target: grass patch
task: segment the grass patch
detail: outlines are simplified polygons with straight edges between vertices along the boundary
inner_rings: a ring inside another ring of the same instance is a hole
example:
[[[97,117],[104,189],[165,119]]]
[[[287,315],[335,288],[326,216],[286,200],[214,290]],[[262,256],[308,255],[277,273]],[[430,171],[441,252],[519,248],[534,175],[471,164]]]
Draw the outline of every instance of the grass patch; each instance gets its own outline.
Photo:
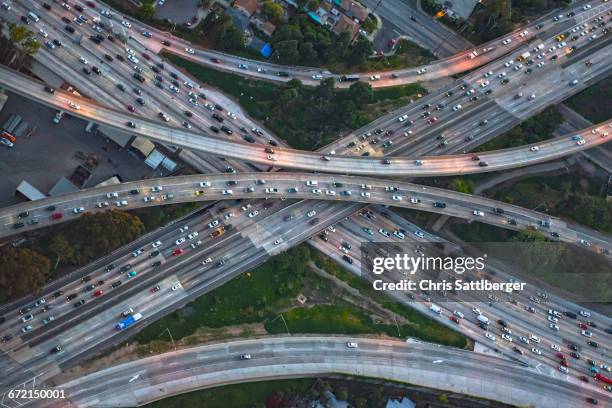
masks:
[[[570,107],[590,121],[594,123],[598,123],[606,120],[610,118],[609,107],[609,103],[612,99],[612,76],[608,76],[607,78],[587,88],[583,91],[573,96],[564,103]]]
[[[294,397],[306,395],[315,383],[317,379],[292,379],[290,380],[279,380],[238,384],[191,392],[168,398],[145,405],[149,408],[174,408],[195,407],[216,408],[239,407],[263,407],[269,399],[275,399],[288,400]],[[278,405],[279,407],[289,405]]]
[[[365,71],[380,71],[410,67],[428,64],[435,59],[435,56],[428,50],[419,46],[413,42],[406,39],[401,39],[397,45],[395,53],[388,57],[384,57],[374,60],[370,59],[366,62]]]
[[[274,257],[264,264],[250,272],[243,274],[211,292],[200,297],[183,308],[154,322],[139,333],[135,338],[139,343],[144,344],[155,340],[167,326],[176,340],[194,334],[199,328],[208,327],[214,328],[245,323],[259,322],[276,315],[277,311],[290,304],[297,295],[304,284],[306,265],[310,255],[310,249],[305,245],[300,245]]]
[[[203,206],[202,202],[190,202],[188,203],[184,203],[166,206],[162,206],[133,210],[132,213],[140,218],[147,232],[154,230],[166,224],[171,221],[182,217],[190,213]]]
[[[286,84],[276,84],[243,78],[237,75],[217,71],[183,59],[177,56],[166,54],[165,57],[174,64],[181,67],[201,81],[216,87],[237,99],[251,117],[261,121],[277,135],[283,135],[284,139],[294,148],[313,150],[336,139],[339,133],[358,128],[370,122],[375,118],[407,102],[416,95],[426,93],[418,84],[405,85],[395,88],[374,91],[368,84],[358,82],[347,90],[334,89],[333,82],[324,81],[315,88],[303,86],[299,81],[292,81]]]
[[[353,334],[384,334],[391,337],[403,338],[410,337],[417,337],[425,340],[458,347],[465,347],[466,341],[462,335],[452,331],[430,320],[416,312],[412,313],[399,304],[391,303],[383,304],[386,308],[418,320],[418,322],[411,320],[411,324],[406,324],[399,326],[376,322],[366,312],[344,302],[337,302],[333,305],[319,305],[308,308],[295,308],[283,313],[283,320],[277,318],[267,322],[265,326],[267,331],[274,334],[286,333],[287,329],[292,333]]]
[[[450,228],[452,232],[466,242],[504,242],[513,237],[518,233],[516,232],[496,227],[487,224],[475,222],[470,223],[452,223]]]

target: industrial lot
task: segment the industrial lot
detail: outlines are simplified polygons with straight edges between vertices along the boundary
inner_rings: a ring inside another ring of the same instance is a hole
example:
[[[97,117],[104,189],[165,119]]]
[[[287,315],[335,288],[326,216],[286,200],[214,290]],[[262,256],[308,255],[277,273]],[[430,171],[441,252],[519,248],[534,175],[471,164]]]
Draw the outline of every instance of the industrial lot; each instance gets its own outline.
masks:
[[[513,4],[514,21],[495,37],[478,37],[482,18],[495,5],[468,1],[456,5],[431,2],[272,1],[198,2],[151,1],[135,2],[8,0],[0,3],[4,50],[0,55],[0,274],[0,403],[1,407],[201,406],[324,406],[575,407],[612,405],[610,278],[612,271],[612,121],[609,116],[612,4],[606,0],[581,1],[537,10]],[[383,259],[479,259],[479,267],[461,270],[380,268]],[[411,65],[403,53],[406,49],[431,51],[431,63]],[[313,51],[312,65],[289,63],[293,48],[301,55]],[[346,56],[344,65],[322,51],[325,44]]]

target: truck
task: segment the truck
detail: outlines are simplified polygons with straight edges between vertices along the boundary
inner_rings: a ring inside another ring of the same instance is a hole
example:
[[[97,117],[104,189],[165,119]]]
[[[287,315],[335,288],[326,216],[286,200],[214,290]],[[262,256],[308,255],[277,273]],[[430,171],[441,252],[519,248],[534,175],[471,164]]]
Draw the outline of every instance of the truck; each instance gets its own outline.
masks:
[[[431,304],[430,309],[430,310],[434,312],[434,313],[441,314],[441,311],[440,307],[434,304]]]
[[[608,378],[602,374],[598,373],[595,376],[596,379],[601,381],[607,384],[608,384],[612,385],[612,379]]]
[[[342,77],[341,75],[340,81],[345,82],[350,82],[359,81],[360,77],[357,75],[343,75]]]
[[[521,62],[526,60],[526,59],[530,57],[531,54],[528,52],[523,52],[517,59],[517,61]]]
[[[489,319],[485,316],[481,314],[482,315],[478,315],[477,320],[482,323],[486,325],[490,324],[489,323]]]
[[[125,319],[120,321],[116,326],[117,331],[118,330],[122,330],[129,327],[142,318],[142,314],[140,313],[136,313],[134,314],[129,316]]]

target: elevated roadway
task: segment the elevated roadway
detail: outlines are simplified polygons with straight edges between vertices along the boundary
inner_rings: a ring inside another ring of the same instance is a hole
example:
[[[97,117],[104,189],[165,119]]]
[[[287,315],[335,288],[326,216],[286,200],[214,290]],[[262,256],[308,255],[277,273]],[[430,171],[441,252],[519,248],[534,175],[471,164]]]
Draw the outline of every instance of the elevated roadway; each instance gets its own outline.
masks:
[[[589,129],[582,132],[582,137],[587,143],[580,144],[569,138],[559,138],[536,145],[530,145],[501,151],[497,153],[482,154],[479,160],[475,160],[473,155],[379,159],[379,158],[326,155],[281,147],[271,147],[196,133],[182,129],[169,127],[165,124],[101,106],[96,102],[57,90],[52,94],[45,91],[41,83],[7,68],[3,66],[0,70],[0,85],[33,100],[58,109],[67,109],[73,115],[119,130],[126,131],[161,142],[221,156],[247,160],[279,167],[343,174],[389,176],[403,175],[408,176],[431,176],[465,174],[499,170],[532,164],[557,158],[607,142],[609,122],[598,125],[599,132],[591,134]],[[125,126],[131,122],[133,126]]]
[[[88,189],[0,209],[3,236],[15,232],[14,224],[19,221],[30,229],[57,224],[62,221],[72,219],[80,214],[74,210],[80,208],[88,212],[103,211],[109,208],[130,209],[183,202],[234,199],[302,199],[357,202],[402,207],[444,214],[516,230],[528,228],[540,228],[553,240],[553,235],[560,240],[577,243],[603,251],[612,251],[612,238],[551,216],[483,197],[403,182],[321,174],[277,172],[273,173],[248,173],[182,176],[146,180]],[[319,221],[315,213],[308,217],[313,225]]]
[[[242,340],[197,347],[154,356],[111,367],[82,377],[56,387],[65,391],[68,400],[36,401],[31,407],[117,407],[138,406],[173,395],[195,390],[237,383],[338,374],[371,377],[407,383],[475,396],[518,406],[536,406],[540,408],[584,407],[586,397],[581,384],[541,375],[536,371],[498,357],[425,343],[342,337],[297,337],[289,337]],[[612,401],[604,390],[587,394],[598,398],[604,407]],[[356,343],[356,348],[347,347],[348,341]],[[245,355],[250,355],[250,359],[241,359]]]

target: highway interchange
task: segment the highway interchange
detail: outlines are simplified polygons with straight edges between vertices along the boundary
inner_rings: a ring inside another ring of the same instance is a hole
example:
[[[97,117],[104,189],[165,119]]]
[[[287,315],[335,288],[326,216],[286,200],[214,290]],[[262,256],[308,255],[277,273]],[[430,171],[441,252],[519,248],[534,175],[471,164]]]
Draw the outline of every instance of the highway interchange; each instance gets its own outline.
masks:
[[[245,239],[233,233],[229,232],[223,235],[222,240],[215,244],[212,248],[212,253],[214,254],[214,249],[224,247],[223,251],[218,251],[225,254],[228,248],[231,254],[234,249],[241,256],[236,257],[239,262],[248,259],[247,265],[234,264],[229,262],[221,267],[218,273],[202,274],[202,268],[201,261],[203,256],[200,252],[199,248],[193,248],[193,254],[190,254],[192,248],[188,248],[188,258],[172,261],[179,264],[176,268],[184,269],[193,268],[186,273],[182,274],[180,278],[184,288],[187,287],[192,296],[204,287],[212,287],[219,282],[231,278],[239,273],[240,268],[248,269],[248,266],[257,264],[265,259],[268,253],[273,253],[280,247],[273,244],[279,235],[283,238],[283,242],[280,248],[289,246],[306,239],[324,226],[338,219],[341,219],[355,212],[359,208],[353,204],[337,204],[321,203],[297,204],[289,201],[275,204],[275,211],[277,211],[274,217],[270,216],[270,211],[267,212],[262,208],[267,204],[261,201],[256,203],[254,209],[260,208],[260,214],[258,217],[261,221],[256,224],[252,223],[253,219],[248,218],[248,213],[243,214],[240,220],[232,223],[241,233],[242,237],[249,237]],[[411,143],[394,143],[392,148],[389,150],[389,154],[404,154],[411,151],[415,154],[421,150],[424,152],[437,152],[435,145],[440,142],[433,137],[432,138],[430,133],[443,131],[450,135],[449,139],[452,143],[446,148],[448,151],[466,148],[469,143],[465,142],[477,143],[483,141],[507,127],[523,119],[533,113],[532,109],[536,110],[541,109],[549,103],[552,103],[557,100],[566,97],[569,92],[576,92],[568,84],[572,76],[568,75],[560,80],[556,80],[552,85],[556,84],[557,88],[552,88],[547,98],[536,98],[533,106],[515,106],[510,109],[512,114],[505,117],[501,115],[496,116],[494,113],[491,117],[503,119],[499,125],[491,128],[483,136],[470,141],[464,141],[466,133],[465,122],[461,116],[444,124],[445,128],[435,124],[431,128],[424,131],[422,136],[411,139]],[[151,299],[146,283],[156,282],[160,278],[161,273],[156,276],[152,274],[151,279],[140,284],[141,291],[140,298],[146,315],[157,313],[164,309],[165,304],[161,304],[155,299]],[[507,91],[500,90],[501,95],[497,96],[495,104],[488,101],[482,106],[482,100],[487,98],[483,96],[476,104],[486,114],[490,114],[500,107],[498,104],[500,100],[507,105],[513,104],[513,95]],[[54,356],[48,356],[44,348],[50,346],[55,340],[52,339],[38,347],[36,340],[37,336],[42,336],[46,331],[35,330],[33,333],[40,332],[32,337],[31,344],[37,347],[38,361],[32,367],[41,367],[36,365],[43,362],[49,366],[55,367],[53,363],[49,364],[49,360],[55,360]],[[596,79],[607,71],[605,48],[598,53],[596,49],[589,57],[596,62],[595,67],[599,69],[599,73],[587,70],[587,75],[592,74],[591,79]],[[361,225],[364,223],[375,223],[371,219],[361,216],[352,216],[349,222],[343,222],[341,227],[337,228],[340,235],[344,229],[351,230],[355,236],[356,234],[355,230],[360,230],[352,226]],[[404,112],[396,112],[385,119],[377,121],[369,127],[372,130],[393,124],[400,124],[397,118]],[[310,207],[317,210],[320,220],[319,227],[308,227],[308,220],[302,209]],[[406,112],[415,114],[422,112],[420,104],[431,100],[435,102],[435,98],[445,99],[444,93],[448,90],[446,90],[422,99],[419,104],[415,104]],[[164,247],[167,257],[172,252],[170,244],[176,239],[178,231],[175,227],[172,232],[167,231],[167,238],[164,237],[163,242],[169,245]],[[164,269],[164,276],[162,280],[162,286],[166,288],[179,277],[172,273],[173,269],[170,265],[169,269]],[[86,339],[82,342],[82,346],[79,351],[84,351],[91,347],[101,343],[105,339],[111,338],[115,333],[111,333],[98,343],[96,339]],[[347,150],[359,147],[359,145],[348,147],[349,141],[353,138],[357,139],[357,134],[347,136],[337,143],[342,149]],[[115,310],[112,315],[95,323],[101,327],[105,323],[108,327],[112,327],[112,322],[117,319],[117,313]],[[284,214],[291,214],[289,213],[303,214],[290,222],[289,229],[280,218]],[[205,231],[206,224],[212,221],[211,215],[205,215],[198,219],[197,225]],[[471,79],[475,81],[483,76],[487,71],[487,67],[482,70],[477,71],[468,75],[464,80]],[[584,71],[584,59],[579,59],[575,58],[571,61],[576,61],[573,65],[572,70],[581,72]],[[71,358],[75,358],[78,353],[69,350],[58,360],[68,363]],[[480,115],[480,112],[469,112],[464,115],[470,117],[469,126],[476,126],[474,115]],[[16,355],[23,356],[24,361],[31,357],[25,346],[20,348],[21,352]],[[541,75],[537,78],[537,70],[530,76],[529,80],[537,80],[542,83],[546,83]],[[90,329],[86,326],[74,331],[76,338],[81,334]],[[85,284],[73,282],[72,287],[82,290]],[[233,205],[233,211],[238,212],[244,203]],[[376,153],[376,148],[373,144],[365,147],[373,153]],[[204,115],[201,115],[203,123],[211,123],[210,119]],[[336,150],[338,155],[343,151],[332,146],[327,148],[329,150]],[[337,246],[330,243],[327,251],[331,248],[336,248],[334,253],[338,253]],[[209,251],[212,247],[205,242],[202,246]],[[165,300],[171,299],[172,293],[167,294],[164,292]],[[84,41],[83,45],[89,48],[95,46]],[[51,324],[51,330],[55,324],[60,329],[61,322]],[[375,240],[385,240],[386,237],[378,236]],[[131,74],[129,70],[123,76],[129,78]],[[145,265],[141,265],[143,268],[142,272],[148,273]],[[100,79],[94,78],[97,82],[106,80],[104,78]],[[383,222],[382,219],[387,218],[381,216],[377,222]],[[152,94],[157,91],[154,87],[149,94]],[[457,89],[461,85],[454,85],[453,88]],[[541,89],[551,89],[544,85]],[[560,70],[560,67],[555,66],[553,69]],[[544,360],[547,364],[551,364],[551,361]],[[598,55],[602,60],[595,60]],[[394,227],[387,227],[391,232]],[[155,109],[151,109],[154,116],[155,114]],[[373,226],[372,230],[376,231],[378,229]],[[503,65],[504,60],[497,63]],[[425,123],[422,123],[422,127],[426,128]],[[88,303],[85,307],[87,308],[92,303]],[[80,77],[79,82],[85,82]],[[263,230],[266,236],[261,236]],[[73,312],[73,319],[77,315]],[[139,279],[141,276],[141,270],[139,272]],[[336,161],[336,156],[331,162]],[[167,265],[164,261],[163,268]],[[32,373],[27,373],[25,378]],[[43,52],[41,58],[45,58]],[[447,110],[450,110],[450,106],[447,106]],[[419,125],[415,122],[415,128]],[[128,251],[125,255],[130,256]],[[45,354],[42,358],[40,353]],[[110,93],[108,87],[106,92]],[[254,256],[253,252],[259,254]],[[221,211],[221,214],[228,210]],[[123,303],[118,306],[125,306]],[[567,329],[562,326],[562,330]],[[480,330],[476,326],[475,330]],[[414,239],[419,240],[418,236]],[[183,100],[179,103],[185,103]],[[367,130],[362,133],[368,133]],[[474,331],[471,327],[469,330]],[[75,54],[74,58],[78,58]],[[586,86],[586,82],[582,86]],[[361,130],[358,134],[362,134]],[[335,241],[332,237],[331,241]],[[165,255],[161,257],[165,259]],[[525,327],[529,327],[528,323]],[[20,366],[12,366],[15,368]]]

